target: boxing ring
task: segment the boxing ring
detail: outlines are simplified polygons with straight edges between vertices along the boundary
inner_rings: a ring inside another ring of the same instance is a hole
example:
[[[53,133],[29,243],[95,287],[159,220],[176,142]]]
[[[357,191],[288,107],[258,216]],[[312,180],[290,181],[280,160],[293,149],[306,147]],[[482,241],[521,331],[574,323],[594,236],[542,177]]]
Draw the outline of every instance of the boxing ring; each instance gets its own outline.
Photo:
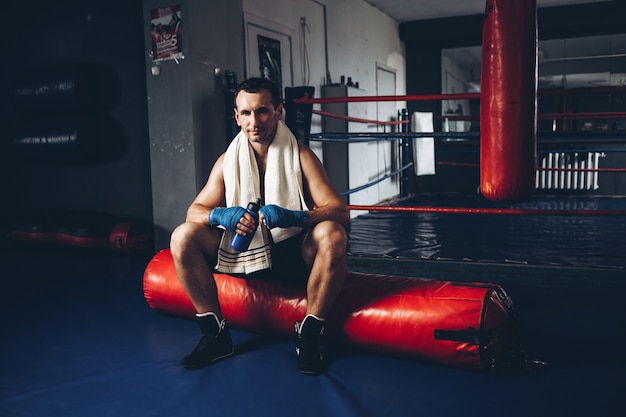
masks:
[[[626,198],[622,196],[587,196],[577,190],[593,190],[599,175],[625,175],[626,167],[585,168],[586,160],[576,167],[566,167],[567,155],[574,155],[578,151],[565,151],[554,147],[565,140],[583,141],[580,135],[553,135],[546,137],[548,149],[542,152],[541,166],[537,167],[535,177],[538,193],[525,201],[514,203],[488,201],[480,195],[454,194],[400,196],[381,205],[349,205],[350,210],[359,210],[360,215],[352,219],[349,248],[351,256],[360,257],[407,258],[431,260],[537,265],[626,268],[626,247],[623,237],[626,230]],[[421,132],[416,134],[313,134],[310,140],[355,141],[382,140],[400,141],[422,137],[436,137],[478,142],[478,134],[472,133]],[[392,176],[400,177],[413,165],[409,163],[368,184],[341,193],[348,196]],[[620,135],[595,135],[599,141],[622,143],[626,138]],[[437,161],[437,165],[478,169],[478,164]],[[568,190],[558,186],[566,181],[572,183],[569,195],[564,195]],[[556,161],[547,166],[550,155],[561,155],[561,161]],[[579,187],[571,179],[581,178]],[[617,153],[625,151],[616,147],[613,152]],[[397,97],[404,100],[412,97]],[[604,156],[608,152],[599,150]]]
[[[397,143],[398,159],[394,167],[378,178],[340,192],[348,202],[353,215],[350,237],[350,254],[354,257],[406,258],[463,262],[614,268],[621,270],[625,268],[623,237],[626,212],[626,199],[622,192],[609,195],[601,193],[607,183],[620,183],[626,172],[621,157],[626,150],[626,131],[623,127],[624,111],[594,111],[537,113],[537,100],[546,97],[567,97],[597,95],[614,95],[620,97],[626,93],[625,87],[596,87],[561,90],[537,88],[536,17],[531,8],[515,10],[514,6],[488,2],[483,29],[481,93],[432,94],[396,96],[362,96],[313,98],[309,89],[285,104],[287,111],[308,113],[299,119],[311,121],[311,114],[326,118],[340,118],[355,124],[396,126],[392,133],[364,132],[339,133],[329,132],[310,134],[306,139],[313,142],[350,144],[381,141]],[[480,115],[430,115],[435,120],[468,120],[480,122],[480,132],[409,131],[414,121],[407,109],[398,110],[397,121],[379,121],[334,114],[312,106],[339,103],[441,101],[447,100],[477,100],[480,104]],[[434,141],[434,152],[427,156],[438,170],[447,170],[447,181],[475,181],[473,191],[411,193],[409,186],[412,172],[422,161],[410,150],[426,140]],[[351,199],[368,188],[392,177],[399,187],[397,197],[382,201]],[[571,130],[572,120],[595,120],[612,121],[623,128],[612,131],[592,132]],[[553,129],[537,131],[538,121],[550,121]]]
[[[357,123],[396,125],[400,131],[389,133],[362,132],[358,133],[314,133],[309,136],[310,142],[357,143],[376,141],[389,141],[398,144],[400,167],[370,182],[349,190],[340,190],[343,197],[354,194],[389,178],[396,178],[400,183],[400,191],[397,197],[381,204],[349,204],[349,208],[361,214],[353,218],[350,233],[350,255],[356,257],[403,258],[508,264],[595,267],[625,269],[626,265],[624,237],[625,228],[626,202],[624,196],[594,195],[600,175],[624,176],[626,167],[600,167],[599,158],[622,154],[626,149],[618,147],[626,142],[626,135],[621,132],[592,133],[584,132],[539,132],[537,140],[537,161],[532,178],[535,194],[519,202],[491,201],[478,194],[447,193],[410,196],[406,186],[413,164],[408,144],[422,138],[434,138],[443,149],[436,152],[439,159],[447,158],[450,144],[478,147],[480,143],[480,132],[408,132],[409,121],[406,110],[398,111],[398,122],[367,120],[313,110],[313,114],[323,117],[338,117]],[[433,100],[480,99],[480,93],[373,97],[369,96],[320,99],[306,97],[295,99],[297,103],[319,104],[344,102]],[[625,119],[626,112],[586,112],[582,113],[538,114],[537,119]],[[560,93],[567,95],[625,93],[625,88],[584,88]],[[437,166],[478,170],[481,164],[436,160]],[[444,116],[440,118],[471,120],[470,116]],[[539,90],[538,95],[556,95],[557,91]],[[471,154],[477,150],[460,150]],[[614,146],[601,148],[600,144]]]

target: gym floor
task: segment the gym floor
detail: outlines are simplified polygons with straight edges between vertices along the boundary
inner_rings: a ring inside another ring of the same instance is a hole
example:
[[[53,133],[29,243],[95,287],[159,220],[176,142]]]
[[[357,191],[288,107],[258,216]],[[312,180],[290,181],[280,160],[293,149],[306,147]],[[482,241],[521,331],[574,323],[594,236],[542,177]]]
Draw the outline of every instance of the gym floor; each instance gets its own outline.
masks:
[[[436,257],[392,258],[364,254],[350,257],[350,270],[452,280],[495,282],[503,286],[515,302],[522,336],[529,358],[548,362],[550,366],[537,372],[517,375],[492,375],[374,354],[353,348],[332,352],[329,372],[315,378],[297,373],[293,341],[234,329],[236,355],[199,371],[186,371],[179,366],[180,359],[191,350],[200,337],[196,322],[160,314],[150,309],[143,298],[142,275],[152,253],[120,255],[73,248],[19,246],[9,244],[2,248],[3,288],[1,297],[0,390],[0,415],[9,417],[40,416],[182,416],[193,415],[238,416],[549,416],[622,416],[626,356],[621,352],[626,340],[626,318],[622,299],[626,285],[624,269],[619,266],[491,262],[482,262]]]

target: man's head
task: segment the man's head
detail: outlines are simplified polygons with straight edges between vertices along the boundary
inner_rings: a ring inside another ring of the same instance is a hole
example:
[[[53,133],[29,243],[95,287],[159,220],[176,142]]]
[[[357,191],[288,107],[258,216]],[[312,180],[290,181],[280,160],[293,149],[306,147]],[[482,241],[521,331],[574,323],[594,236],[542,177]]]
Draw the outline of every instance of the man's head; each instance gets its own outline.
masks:
[[[282,112],[283,108],[280,99],[280,92],[274,83],[268,80],[260,78],[252,78],[243,82],[238,86],[235,98],[235,118],[238,124],[251,142],[262,143],[270,143],[274,136],[278,125],[278,121],[282,119]]]
[[[279,104],[281,104],[281,95],[279,90],[276,84],[272,81],[268,79],[255,77],[256,78],[250,78],[246,80],[239,84],[235,93],[235,109],[237,106],[236,97],[243,91],[249,93],[257,93],[262,90],[266,90],[270,93],[271,97],[271,101],[274,107],[278,108]]]

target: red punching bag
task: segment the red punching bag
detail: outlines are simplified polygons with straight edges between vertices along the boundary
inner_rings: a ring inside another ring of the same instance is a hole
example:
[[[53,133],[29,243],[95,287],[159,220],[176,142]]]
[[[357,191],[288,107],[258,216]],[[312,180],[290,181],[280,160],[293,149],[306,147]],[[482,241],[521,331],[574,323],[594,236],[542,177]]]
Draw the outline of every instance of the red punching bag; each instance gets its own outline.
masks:
[[[487,0],[483,30],[480,109],[480,189],[483,196],[493,201],[519,201],[530,197],[534,191],[536,156],[536,102],[537,80],[537,21],[536,0]]]

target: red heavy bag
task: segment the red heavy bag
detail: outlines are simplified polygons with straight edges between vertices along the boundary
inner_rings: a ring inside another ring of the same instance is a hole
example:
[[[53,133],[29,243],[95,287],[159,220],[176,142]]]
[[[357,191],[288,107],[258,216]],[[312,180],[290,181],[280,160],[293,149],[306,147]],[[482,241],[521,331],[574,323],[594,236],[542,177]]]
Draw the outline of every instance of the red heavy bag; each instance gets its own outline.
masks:
[[[349,273],[344,286],[327,320],[326,334],[334,340],[343,342],[377,352],[472,370],[488,370],[498,372],[518,371],[525,363],[518,339],[511,301],[500,286],[494,284],[474,283],[462,283],[396,276]],[[303,318],[306,311],[306,291],[305,287],[276,282],[237,278],[223,274],[214,274],[224,318],[235,328],[256,332],[292,336],[294,332],[294,322]],[[144,276],[144,296],[152,309],[192,319],[195,311],[177,278],[170,250],[163,250],[155,255],[146,268]]]
[[[521,201],[533,194],[536,160],[536,101],[537,79],[537,23],[536,0],[487,0],[483,30],[480,109],[480,189],[483,196],[493,201]]]

